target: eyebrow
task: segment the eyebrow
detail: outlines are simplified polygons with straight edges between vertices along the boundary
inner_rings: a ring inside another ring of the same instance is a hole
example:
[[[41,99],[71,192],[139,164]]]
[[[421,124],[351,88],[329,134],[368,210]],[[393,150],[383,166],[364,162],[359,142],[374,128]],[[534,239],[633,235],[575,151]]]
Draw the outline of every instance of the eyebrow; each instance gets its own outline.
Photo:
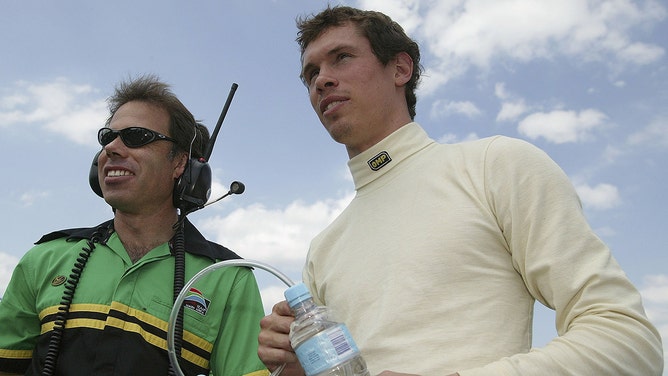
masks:
[[[348,44],[340,44],[335,47],[329,50],[325,55],[327,57],[338,54],[340,51],[348,49],[349,50],[356,50],[355,46]],[[309,63],[303,67],[299,76],[302,82],[306,83],[305,73],[317,66],[311,63]],[[303,55],[302,57],[302,65],[303,63]]]

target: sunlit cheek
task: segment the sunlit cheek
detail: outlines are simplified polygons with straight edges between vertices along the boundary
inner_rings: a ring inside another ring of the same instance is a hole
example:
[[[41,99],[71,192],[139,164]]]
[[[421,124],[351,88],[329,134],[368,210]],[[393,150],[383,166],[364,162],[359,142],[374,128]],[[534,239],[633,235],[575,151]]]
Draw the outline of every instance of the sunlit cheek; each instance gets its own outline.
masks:
[[[316,91],[314,90],[313,90],[309,92],[309,97],[312,108],[318,113],[319,112],[318,105],[318,96]]]

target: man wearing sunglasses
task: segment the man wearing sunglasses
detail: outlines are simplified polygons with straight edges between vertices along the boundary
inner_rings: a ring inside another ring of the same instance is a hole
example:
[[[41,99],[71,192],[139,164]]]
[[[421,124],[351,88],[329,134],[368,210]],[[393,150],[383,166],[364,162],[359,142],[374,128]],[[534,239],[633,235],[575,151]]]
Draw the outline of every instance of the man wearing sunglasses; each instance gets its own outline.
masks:
[[[206,240],[184,216],[179,216],[174,191],[191,158],[202,158],[209,138],[207,128],[196,122],[193,116],[164,83],[153,76],[145,76],[120,84],[109,101],[110,115],[106,125],[97,134],[102,149],[94,162],[91,186],[113,208],[114,218],[95,227],[65,230],[45,235],[18,263],[0,306],[0,374],[51,375],[167,375],[176,371],[169,364],[166,341],[172,304],[179,291],[177,280],[187,281],[204,268],[218,261],[240,257],[227,248]],[[182,371],[188,375],[264,375],[268,372],[257,356],[258,321],[264,315],[257,284],[250,268],[230,266],[208,276],[188,291],[177,327],[176,346]]]

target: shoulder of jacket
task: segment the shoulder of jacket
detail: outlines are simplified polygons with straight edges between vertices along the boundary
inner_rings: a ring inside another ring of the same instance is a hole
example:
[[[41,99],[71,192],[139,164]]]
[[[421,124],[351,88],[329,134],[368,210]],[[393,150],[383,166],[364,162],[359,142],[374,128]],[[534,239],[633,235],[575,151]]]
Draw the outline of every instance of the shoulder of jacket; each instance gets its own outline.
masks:
[[[44,235],[34,244],[40,244],[48,242],[54,240],[64,238],[69,241],[74,240],[89,239],[95,232],[101,228],[108,227],[110,226],[113,220],[110,220],[103,223],[93,227],[72,228],[54,231],[50,233]]]

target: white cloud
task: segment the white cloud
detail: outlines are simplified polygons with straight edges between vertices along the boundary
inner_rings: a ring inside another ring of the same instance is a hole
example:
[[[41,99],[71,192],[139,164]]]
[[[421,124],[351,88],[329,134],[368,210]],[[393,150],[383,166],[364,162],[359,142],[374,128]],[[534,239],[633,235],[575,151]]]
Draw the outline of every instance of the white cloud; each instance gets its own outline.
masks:
[[[647,126],[640,131],[632,134],[628,139],[629,144],[634,145],[654,145],[662,147],[668,147],[668,117],[662,117],[654,120]]]
[[[274,304],[281,301],[285,299],[283,294],[287,286],[283,285],[275,285],[261,288],[260,292],[263,303],[265,314],[271,313]]]
[[[50,197],[50,192],[46,191],[36,191],[31,191],[25,192],[21,195],[20,199],[20,202],[25,206],[29,206],[33,205],[36,201],[46,198]]]
[[[481,114],[481,110],[472,102],[468,101],[453,101],[437,100],[432,104],[431,113],[431,118],[438,118],[446,116],[459,114],[471,118],[475,117]]]
[[[379,10],[393,18],[393,20],[399,23],[408,34],[413,33],[420,25],[423,21],[419,11],[420,11],[421,1],[417,0],[389,1],[385,0],[359,0],[360,8],[372,10]]]
[[[668,275],[650,275],[645,277],[644,281],[644,285],[641,291],[644,299],[648,302],[652,303],[668,305]]]
[[[614,163],[615,161],[626,153],[626,151],[615,146],[611,145],[607,145],[604,150],[602,154],[602,159],[607,163]]]
[[[556,110],[548,113],[540,112],[529,115],[520,122],[518,126],[519,133],[532,139],[536,139],[542,137],[551,142],[559,144],[563,143],[584,141],[588,139],[594,130],[603,126],[607,116],[598,110],[588,109],[578,113],[573,111]]]
[[[198,222],[198,228],[207,233],[212,240],[226,245],[247,259],[261,260],[281,270],[285,269],[284,273],[300,272],[304,262],[311,239],[326,227],[345,207],[352,200],[353,194],[351,193],[337,200],[328,200],[307,204],[297,200],[284,208],[271,209],[259,204],[255,204],[235,210],[224,217],[216,216],[204,219]]]
[[[105,100],[97,97],[98,90],[89,85],[82,85],[74,84],[63,78],[57,78],[51,82],[41,83],[31,83],[23,81],[16,82],[12,88],[4,88],[0,103],[0,123],[6,127],[15,125],[32,124],[62,135],[79,144],[90,144],[94,140],[97,129],[103,126],[108,114]]]
[[[9,254],[0,251],[0,298],[5,294],[6,288],[9,283],[12,273],[14,269],[18,263],[19,259]]]
[[[664,49],[658,46],[650,45],[643,43],[632,43],[620,48],[619,52],[620,58],[628,62],[641,65],[652,63],[659,60],[665,53]]]
[[[523,100],[519,100],[515,102],[508,102],[502,103],[501,109],[497,115],[496,120],[500,122],[507,121],[513,121],[519,118],[523,114],[527,112],[529,108]]]
[[[594,187],[584,184],[579,184],[575,186],[575,188],[582,202],[584,207],[601,210],[610,209],[617,206],[622,202],[617,187],[610,184],[601,183]]]
[[[314,237],[335,219],[353,198],[354,193],[349,193],[340,199],[319,201],[312,204],[296,201],[283,208],[269,209],[262,205],[256,204],[235,210],[224,217],[216,216],[198,221],[196,225],[211,240],[227,246],[236,252],[245,259],[259,261],[277,270],[289,278],[297,278],[293,281],[299,280],[310,242]],[[267,271],[255,270],[265,311],[269,313],[276,302],[284,300],[283,293],[287,286],[274,278],[267,279]]]
[[[435,58],[427,69],[430,79],[422,89],[427,95],[447,81],[464,73],[472,65],[486,71],[496,60],[526,62],[538,59],[551,59],[562,56],[572,57],[576,61],[595,61],[607,63],[616,70],[625,65],[642,65],[656,62],[666,54],[663,47],[637,40],[636,30],[646,30],[666,17],[666,6],[655,0],[650,0],[639,3],[631,0],[547,0],[543,1],[521,0],[448,0],[444,1],[414,0],[360,0],[360,7],[382,11],[404,26],[407,32],[421,42],[424,52],[429,51]]]
[[[449,144],[462,142],[478,140],[479,136],[475,133],[470,133],[465,136],[461,139],[458,135],[451,133],[449,133],[444,135],[437,140],[437,142],[444,144]]]
[[[19,93],[10,94],[2,97],[0,97],[0,109],[5,110],[10,110],[21,105],[25,104],[29,101],[28,97]],[[10,118],[5,118],[3,122],[0,122],[0,124],[5,124],[5,121]]]
[[[502,105],[501,109],[497,115],[496,120],[500,122],[509,121],[513,121],[519,118],[523,114],[530,110],[530,107],[525,103],[524,99],[518,97],[507,90],[504,83],[497,83],[495,86],[495,96],[502,101]]]

